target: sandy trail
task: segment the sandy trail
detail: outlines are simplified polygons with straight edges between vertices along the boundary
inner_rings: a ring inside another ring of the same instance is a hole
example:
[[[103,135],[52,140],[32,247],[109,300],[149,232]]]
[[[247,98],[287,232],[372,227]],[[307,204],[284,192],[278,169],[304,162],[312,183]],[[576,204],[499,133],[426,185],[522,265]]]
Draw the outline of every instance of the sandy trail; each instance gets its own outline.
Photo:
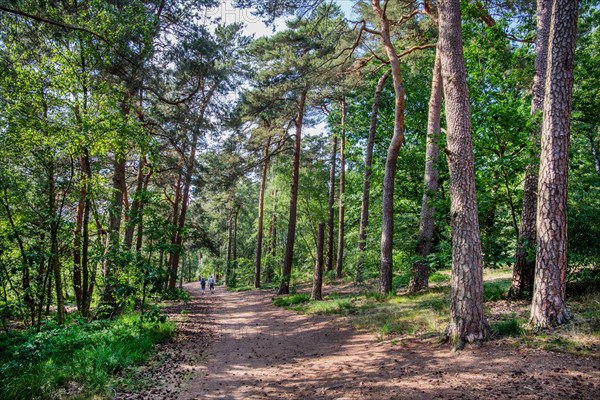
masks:
[[[163,361],[145,370],[145,377],[156,384],[154,388],[136,393],[122,393],[116,398],[171,399],[446,399],[452,398],[479,399],[600,399],[600,360],[507,346],[495,341],[460,352],[452,352],[447,346],[414,339],[401,339],[390,341],[378,341],[373,334],[356,331],[338,318],[300,315],[271,305],[272,292],[264,291],[231,293],[218,286],[214,295],[200,293],[197,282],[185,286],[194,298],[187,306],[177,306],[170,312],[178,319],[181,332],[173,343],[165,345],[161,352],[166,355]],[[188,313],[181,314],[181,309],[186,309]]]

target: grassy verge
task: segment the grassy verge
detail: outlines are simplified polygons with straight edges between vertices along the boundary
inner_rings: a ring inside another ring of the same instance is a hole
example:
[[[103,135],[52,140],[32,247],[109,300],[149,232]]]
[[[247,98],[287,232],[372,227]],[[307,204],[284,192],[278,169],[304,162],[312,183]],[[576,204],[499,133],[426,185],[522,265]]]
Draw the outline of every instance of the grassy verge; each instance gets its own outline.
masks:
[[[408,335],[424,337],[440,336],[447,325],[450,313],[449,307],[450,301],[449,274],[443,271],[435,274],[430,291],[413,296],[402,292],[398,295],[383,295],[373,292],[331,293],[325,297],[323,301],[310,301],[308,294],[300,293],[274,299],[273,303],[278,306],[309,314],[327,314],[344,316],[355,326],[376,332],[381,339],[396,335]],[[484,276],[484,306],[494,337],[499,338],[510,344],[527,346],[582,355],[600,355],[600,294],[573,296],[567,302],[576,316],[573,322],[561,328],[543,332],[534,332],[528,325],[530,303],[525,301],[508,303],[505,298],[511,283],[511,269],[486,270]]]
[[[91,323],[75,321],[63,327],[53,326],[47,327],[40,332],[30,331],[18,331],[0,335],[0,399],[37,399],[66,398],[84,399],[107,395],[111,387],[126,383],[133,375],[136,366],[144,362],[151,353],[154,344],[167,341],[171,338],[175,327],[173,323],[165,322],[141,322],[138,315],[125,315],[114,321],[95,321]]]

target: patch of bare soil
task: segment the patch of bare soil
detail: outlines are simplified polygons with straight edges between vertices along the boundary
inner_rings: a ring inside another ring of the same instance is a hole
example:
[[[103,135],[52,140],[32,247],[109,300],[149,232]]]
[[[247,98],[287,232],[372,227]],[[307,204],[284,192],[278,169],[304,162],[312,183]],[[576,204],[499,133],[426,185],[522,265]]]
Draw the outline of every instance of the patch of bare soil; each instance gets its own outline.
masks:
[[[333,317],[300,315],[271,305],[272,292],[262,291],[231,293],[219,287],[214,295],[200,295],[197,283],[186,286],[194,300],[186,306],[190,313],[180,317],[178,324],[182,333],[175,342],[162,346],[165,361],[147,369],[143,374],[158,385],[141,393],[121,393],[116,398],[173,399],[470,399],[600,399],[600,360],[511,346],[495,341],[454,353],[448,346],[411,338],[379,341],[370,333],[357,331],[341,320]]]

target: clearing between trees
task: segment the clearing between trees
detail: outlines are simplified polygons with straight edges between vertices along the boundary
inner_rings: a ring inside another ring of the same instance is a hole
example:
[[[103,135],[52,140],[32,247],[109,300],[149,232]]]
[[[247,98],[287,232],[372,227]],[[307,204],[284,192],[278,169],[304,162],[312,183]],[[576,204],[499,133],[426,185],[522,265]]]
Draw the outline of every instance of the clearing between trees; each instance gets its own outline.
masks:
[[[149,386],[142,390],[119,393],[116,399],[289,399],[362,399],[366,398],[431,399],[465,398],[472,399],[509,398],[532,399],[600,399],[600,359],[593,357],[582,357],[505,344],[502,340],[495,340],[457,352],[433,339],[422,339],[406,336],[383,340],[371,332],[355,329],[346,319],[323,315],[305,315],[272,306],[273,291],[229,292],[218,286],[214,295],[201,294],[198,282],[184,285],[193,297],[187,305],[176,305],[166,310],[177,322],[179,332],[174,342],[162,346],[155,361],[140,372],[140,377],[148,381]]]

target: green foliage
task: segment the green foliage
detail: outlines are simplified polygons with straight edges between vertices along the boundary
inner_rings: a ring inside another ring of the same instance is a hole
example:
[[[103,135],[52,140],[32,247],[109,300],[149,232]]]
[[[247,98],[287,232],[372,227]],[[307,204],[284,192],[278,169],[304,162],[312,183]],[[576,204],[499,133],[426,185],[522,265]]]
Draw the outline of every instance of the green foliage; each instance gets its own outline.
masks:
[[[514,337],[522,335],[524,331],[519,321],[513,317],[512,318],[495,322],[494,321],[491,325],[492,330],[498,335],[502,337]]]
[[[95,394],[107,395],[111,386],[117,384],[117,374],[125,373],[146,360],[151,353],[154,344],[169,341],[174,331],[173,323],[141,321],[138,315],[125,315],[116,320],[94,321],[89,324],[79,319],[64,327],[50,325],[38,333],[31,330],[14,332],[0,335],[0,397],[13,399],[24,398],[52,398],[58,389],[76,386],[77,395],[88,396]]]
[[[273,299],[273,304],[276,306],[285,307],[289,307],[300,304],[307,303],[310,299],[310,295],[306,293],[297,293],[286,296],[278,297]]]
[[[497,301],[502,300],[506,298],[506,294],[510,285],[510,282],[499,283],[495,282],[488,282],[484,284],[484,292],[483,296],[485,301]]]
[[[162,295],[163,300],[180,301],[184,301],[185,303],[190,302],[191,298],[188,292],[180,288],[176,288],[172,289],[169,289],[165,291]]]

